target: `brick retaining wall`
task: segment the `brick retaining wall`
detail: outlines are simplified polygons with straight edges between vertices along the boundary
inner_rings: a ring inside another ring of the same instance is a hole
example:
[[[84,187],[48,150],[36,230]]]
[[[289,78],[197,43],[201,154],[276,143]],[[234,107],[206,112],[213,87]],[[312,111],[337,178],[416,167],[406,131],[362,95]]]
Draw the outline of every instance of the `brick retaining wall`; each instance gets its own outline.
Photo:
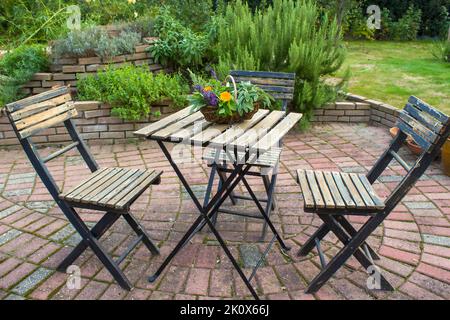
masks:
[[[107,104],[91,101],[85,102],[74,102],[79,115],[75,119],[78,131],[89,144],[109,144],[122,143],[131,139],[135,139],[133,132],[172,113],[177,110],[170,106],[168,102],[164,102],[159,105],[152,106],[152,112],[160,112],[162,116],[158,117],[151,116],[148,118],[137,122],[127,121],[111,116],[111,107]],[[60,144],[71,141],[64,126],[60,126],[47,129],[37,134],[32,140],[38,144]],[[6,115],[2,111],[0,114],[0,147],[13,146],[19,143]]]
[[[347,101],[330,104],[326,105],[325,107],[314,111],[315,116],[313,120],[314,123],[335,122],[358,123],[367,123],[371,125],[392,128],[395,124],[399,113],[398,109],[382,102],[351,94],[347,94]]]
[[[128,63],[138,66],[145,65],[153,72],[159,72],[164,68],[155,62],[150,53],[146,51],[151,46],[155,38],[146,38],[146,44],[141,44],[135,47],[135,53],[106,58],[95,57],[75,58],[62,58],[53,60],[51,64],[49,73],[38,73],[34,75],[31,81],[23,86],[23,92],[28,95],[41,93],[51,89],[51,87],[58,85],[70,85],[74,94],[76,90],[77,85],[76,81],[77,77],[82,77],[104,69],[108,65],[115,65],[119,66]]]

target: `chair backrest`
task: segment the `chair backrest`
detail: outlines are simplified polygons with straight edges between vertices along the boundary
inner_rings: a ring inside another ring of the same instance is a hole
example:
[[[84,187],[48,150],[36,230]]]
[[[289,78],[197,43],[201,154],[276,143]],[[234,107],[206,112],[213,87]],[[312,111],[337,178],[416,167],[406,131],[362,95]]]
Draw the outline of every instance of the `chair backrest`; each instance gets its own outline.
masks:
[[[394,139],[389,147],[386,151],[380,158],[367,176],[369,181],[373,184],[387,167],[392,160],[396,159],[399,164],[408,172],[386,201],[386,211],[390,212],[401,200],[409,191],[425,172],[438,155],[443,145],[450,135],[450,118],[446,115],[418,98],[412,96],[405,107],[400,113],[396,126],[400,129],[398,134]],[[406,140],[410,135],[422,149],[422,153],[411,167],[397,152]]]
[[[83,140],[77,131],[72,119],[77,113],[68,87],[62,86],[31,97],[26,98],[6,105],[6,112],[13,128],[23,148],[34,168],[53,197],[58,202],[59,189],[51,175],[45,163],[73,149],[76,147],[92,172],[98,170],[98,166],[89,151]],[[41,157],[31,138],[41,131],[62,123],[63,123],[73,141],[74,142],[44,158]]]
[[[236,82],[248,81],[255,85],[257,85],[270,94],[277,100],[281,101],[282,105],[283,111],[285,111],[289,102],[293,100],[294,96],[295,79],[296,75],[295,73],[268,72],[262,71],[249,71],[233,70],[229,73],[235,78]]]

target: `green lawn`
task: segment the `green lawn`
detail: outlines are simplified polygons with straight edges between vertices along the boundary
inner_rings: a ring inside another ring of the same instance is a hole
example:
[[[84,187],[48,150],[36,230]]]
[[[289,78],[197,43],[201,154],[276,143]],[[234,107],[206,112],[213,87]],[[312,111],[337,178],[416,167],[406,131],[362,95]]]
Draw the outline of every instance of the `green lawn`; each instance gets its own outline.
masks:
[[[355,94],[382,101],[398,108],[403,108],[409,96],[414,95],[431,104],[446,113],[450,115],[450,64],[437,61],[433,56],[431,52],[433,44],[429,42],[394,42],[372,41],[347,41],[348,51],[348,57],[345,65],[350,68],[352,77],[349,84],[348,91]]]

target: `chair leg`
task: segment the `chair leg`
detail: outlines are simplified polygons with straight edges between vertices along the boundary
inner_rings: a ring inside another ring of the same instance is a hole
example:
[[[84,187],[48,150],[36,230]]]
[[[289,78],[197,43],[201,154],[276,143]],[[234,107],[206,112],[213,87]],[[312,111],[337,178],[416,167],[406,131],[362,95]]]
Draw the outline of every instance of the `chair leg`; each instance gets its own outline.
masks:
[[[269,198],[269,191],[270,181],[267,175],[263,175],[261,176],[266,190],[267,197]],[[272,201],[272,210],[273,212],[276,208],[276,201],[274,198]]]
[[[227,178],[226,174],[224,172],[220,171],[220,167],[217,171],[218,174],[220,179],[219,183],[222,185]],[[237,199],[236,199],[234,191],[232,191],[229,197],[233,205],[236,205],[237,203]]]
[[[341,225],[350,236],[352,237],[358,232],[344,216],[336,216],[335,218]],[[374,250],[366,243],[364,244],[367,245],[368,250],[373,260],[380,260],[380,258]]]
[[[115,213],[107,212],[98,222],[91,230],[91,235],[99,240],[104,234],[119,218],[120,214]],[[62,272],[66,272],[67,268],[74,263],[77,258],[85,251],[89,244],[84,240],[82,240],[65,259],[61,262],[57,268],[57,271]]]
[[[307,241],[298,252],[298,256],[306,256],[315,248],[316,244],[316,240],[317,238],[320,242],[330,231],[330,230],[326,224],[324,222],[315,232]]]
[[[338,253],[314,279],[308,287],[305,293],[315,293],[332,277],[353,254],[366,270],[373,265],[360,249],[360,248],[371,233],[362,234],[361,230],[356,234],[354,238],[350,239],[341,228],[334,217],[326,215],[319,215],[324,222],[339,239],[344,245],[344,246]],[[380,286],[382,290],[390,291],[394,290],[387,280],[380,273]]]
[[[102,247],[98,241],[98,240],[92,237],[88,240],[89,242],[89,247],[93,250],[95,254],[100,260],[103,264],[108,270],[120,286],[124,289],[129,291],[132,289],[132,285],[119,267],[106,252]]]
[[[159,250],[157,247],[150,238],[143,226],[139,223],[131,213],[127,213],[129,214],[124,214],[123,216],[130,226],[138,236],[143,236],[142,241],[152,254],[157,255],[159,255]]]

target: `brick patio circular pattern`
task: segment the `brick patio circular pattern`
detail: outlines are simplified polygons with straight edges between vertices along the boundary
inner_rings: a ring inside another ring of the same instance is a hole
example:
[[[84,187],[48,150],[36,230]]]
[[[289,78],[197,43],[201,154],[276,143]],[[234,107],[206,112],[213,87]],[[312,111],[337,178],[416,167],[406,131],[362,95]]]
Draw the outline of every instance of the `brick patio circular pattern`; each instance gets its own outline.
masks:
[[[250,298],[250,294],[211,234],[205,231],[195,236],[155,284],[148,283],[147,278],[159,265],[197,216],[197,211],[158,147],[148,141],[135,144],[108,145],[91,147],[94,156],[102,167],[109,166],[163,169],[164,173],[161,185],[154,186],[141,197],[133,207],[133,211],[161,248],[161,256],[153,257],[141,245],[120,265],[136,288],[130,292],[122,290],[89,250],[75,262],[81,269],[81,289],[67,289],[67,274],[56,272],[56,267],[80,239],[56,206],[21,150],[0,151],[0,299],[193,299]],[[369,244],[379,251],[381,259],[377,264],[397,290],[391,293],[371,291],[366,288],[367,275],[352,258],[316,295],[304,294],[305,287],[319,271],[320,261],[315,253],[301,259],[295,256],[298,248],[319,225],[319,219],[303,211],[300,189],[295,180],[295,170],[301,168],[366,173],[385,149],[390,140],[387,129],[362,125],[329,124],[317,125],[307,133],[291,133],[286,137],[276,195],[278,207],[272,217],[276,226],[293,249],[286,256],[275,246],[253,282],[262,298],[273,299],[450,299],[450,178],[443,175],[436,162],[370,239]],[[251,253],[263,248],[265,243],[256,243],[262,224],[251,220],[221,215],[218,222],[219,229],[231,246],[233,253],[244,266],[251,263]],[[63,190],[74,186],[89,173],[78,154],[72,153],[48,163],[53,175]],[[132,239],[132,232],[125,223],[119,223],[101,241],[117,257]],[[208,170],[205,164],[198,160],[181,166],[198,196],[202,195],[206,187]],[[380,179],[375,188],[380,195],[387,196],[405,173],[400,165],[393,163]],[[329,236],[323,246],[330,257],[339,249],[336,238]],[[84,210],[81,217],[92,224],[100,217],[95,213]],[[249,179],[256,191],[263,192],[264,188],[258,181]],[[252,210],[251,202],[239,202],[241,210]],[[350,220],[357,226],[364,222],[364,218],[354,217]],[[408,150],[402,150],[402,157],[413,160]],[[54,147],[39,150],[44,154],[50,154]]]

